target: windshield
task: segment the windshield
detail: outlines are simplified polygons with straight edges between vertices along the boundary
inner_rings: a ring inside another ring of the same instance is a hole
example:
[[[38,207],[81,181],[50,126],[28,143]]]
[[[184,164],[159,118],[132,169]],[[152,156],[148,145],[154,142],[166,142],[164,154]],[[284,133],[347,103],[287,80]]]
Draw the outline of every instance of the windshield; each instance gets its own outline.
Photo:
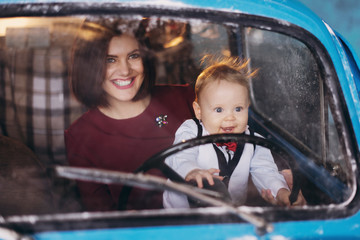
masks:
[[[205,67],[201,59],[208,54],[228,57],[235,56],[250,60],[246,68],[257,70],[249,79],[249,115],[246,129],[254,129],[255,136],[274,140],[288,152],[300,166],[301,184],[300,188],[307,205],[313,206],[342,203],[348,199],[352,190],[352,172],[337,125],[332,97],[325,83],[323,68],[315,54],[306,44],[290,35],[239,22],[210,21],[206,19],[197,19],[134,15],[105,16],[40,17],[0,18],[0,85],[1,163],[1,178],[0,215],[5,216],[36,214],[129,210],[163,209],[163,190],[143,191],[141,187],[133,189],[125,205],[120,209],[119,198],[124,190],[123,184],[99,183],[57,177],[51,170],[55,165],[119,171],[128,173],[135,172],[148,158],[172,145],[177,130],[184,121],[198,117],[193,108],[195,80]],[[256,167],[251,165],[247,170],[245,184],[235,206],[272,206],[261,195],[260,180],[251,173]],[[147,107],[121,104],[123,112],[108,111],[113,102],[138,102],[117,97],[112,88],[124,90],[136,85],[138,80],[140,90],[132,99],[140,99]],[[292,165],[289,158],[270,148],[277,171],[290,169]],[[120,52],[133,37],[138,41],[132,51]],[[115,66],[127,66],[127,77],[120,78],[120,67],[113,71],[108,70]],[[105,40],[110,28],[115,28],[119,35]],[[168,179],[157,169],[152,169],[146,173]],[[96,87],[105,89],[106,101],[102,103],[103,93],[96,91]],[[249,142],[247,147],[255,152],[260,148]],[[153,81],[153,86],[143,86],[142,81]],[[120,47],[112,47],[115,40],[121,43]],[[31,204],[22,204],[24,196]],[[310,168],[301,171],[303,164]],[[152,65],[155,72],[148,70]]]

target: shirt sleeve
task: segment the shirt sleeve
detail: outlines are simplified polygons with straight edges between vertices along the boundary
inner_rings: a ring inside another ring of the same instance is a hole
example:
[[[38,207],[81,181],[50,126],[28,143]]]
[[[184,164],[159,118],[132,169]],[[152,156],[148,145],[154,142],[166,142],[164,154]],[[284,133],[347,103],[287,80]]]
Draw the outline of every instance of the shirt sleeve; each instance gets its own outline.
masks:
[[[77,185],[79,190],[82,202],[86,210],[91,211],[101,211],[114,210],[116,207],[116,203],[113,202],[110,192],[107,185],[90,182],[82,181],[77,181]],[[69,165],[79,167],[96,168],[86,157],[85,158],[77,146],[77,142],[73,136],[71,135],[69,131],[65,131],[65,141],[67,152],[67,156]]]
[[[187,174],[191,171],[195,169],[200,168],[197,163],[197,158],[199,151],[199,147],[193,147],[188,149],[187,149],[168,157],[165,161],[166,164],[173,169],[178,173],[184,178],[185,178]],[[192,139],[197,137],[197,131],[198,131],[196,123],[191,119],[185,121],[179,128],[176,133],[174,143],[175,144],[182,142],[186,140]]]
[[[253,181],[259,192],[263,189],[270,189],[273,196],[276,197],[278,190],[282,188],[285,188],[289,190],[288,186],[283,176],[279,172],[277,166],[274,161],[273,157],[270,150],[266,148],[257,145],[252,159],[251,158],[250,171]]]

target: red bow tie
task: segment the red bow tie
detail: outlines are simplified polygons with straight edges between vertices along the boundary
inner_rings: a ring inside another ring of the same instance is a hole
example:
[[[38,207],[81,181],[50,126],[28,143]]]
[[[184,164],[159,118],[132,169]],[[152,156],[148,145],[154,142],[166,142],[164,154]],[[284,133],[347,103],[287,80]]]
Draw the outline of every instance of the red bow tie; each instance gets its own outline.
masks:
[[[226,146],[228,150],[235,152],[237,147],[237,143],[233,142],[228,142],[226,143],[216,143],[216,145],[221,147],[222,146]]]

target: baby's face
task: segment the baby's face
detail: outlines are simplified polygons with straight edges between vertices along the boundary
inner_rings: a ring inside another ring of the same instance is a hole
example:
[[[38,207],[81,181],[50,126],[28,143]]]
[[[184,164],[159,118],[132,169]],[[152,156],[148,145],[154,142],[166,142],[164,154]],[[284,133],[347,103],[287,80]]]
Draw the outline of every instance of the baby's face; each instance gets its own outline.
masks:
[[[226,81],[218,81],[207,84],[198,96],[198,103],[194,102],[193,106],[197,118],[203,122],[205,128],[210,134],[233,133],[243,133],[246,129],[248,118],[248,109],[249,107],[248,92],[246,88],[240,84]]]

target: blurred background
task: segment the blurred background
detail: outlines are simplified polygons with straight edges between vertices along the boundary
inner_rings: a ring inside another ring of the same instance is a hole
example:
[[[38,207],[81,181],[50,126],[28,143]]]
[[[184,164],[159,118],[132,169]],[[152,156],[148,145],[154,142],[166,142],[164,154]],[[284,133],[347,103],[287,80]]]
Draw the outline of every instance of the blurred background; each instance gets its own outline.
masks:
[[[334,29],[346,38],[346,39],[353,47],[357,54],[358,58],[360,58],[360,0],[299,0],[313,11],[323,19]]]

